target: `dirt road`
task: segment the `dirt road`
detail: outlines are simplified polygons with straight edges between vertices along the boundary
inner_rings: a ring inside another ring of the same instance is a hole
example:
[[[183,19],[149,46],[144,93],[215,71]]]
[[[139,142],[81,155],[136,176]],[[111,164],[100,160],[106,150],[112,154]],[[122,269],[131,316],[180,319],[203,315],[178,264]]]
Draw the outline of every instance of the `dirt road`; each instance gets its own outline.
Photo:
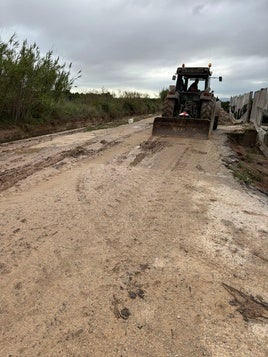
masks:
[[[50,136],[1,145],[0,240],[0,356],[168,356],[266,356],[268,352],[267,341],[268,332],[267,317],[267,245],[267,197],[253,191],[246,191],[236,182],[221,160],[230,154],[223,129],[216,131],[211,140],[164,138],[151,137],[152,117],[133,124],[100,131]]]

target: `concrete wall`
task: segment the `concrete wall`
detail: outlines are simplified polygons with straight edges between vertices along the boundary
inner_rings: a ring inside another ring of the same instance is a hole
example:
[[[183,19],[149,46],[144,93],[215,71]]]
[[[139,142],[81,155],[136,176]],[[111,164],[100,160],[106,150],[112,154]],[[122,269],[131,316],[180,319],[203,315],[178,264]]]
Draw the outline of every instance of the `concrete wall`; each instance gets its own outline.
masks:
[[[252,122],[254,125],[258,133],[258,138],[262,149],[264,153],[268,156],[268,123],[264,123],[263,120],[265,116],[268,117],[268,87],[255,92],[253,96],[253,92],[246,93],[242,95],[236,96],[230,98],[230,114],[234,123],[245,123]]]
[[[268,88],[266,88],[255,92],[254,94],[254,98],[250,117],[250,122],[253,122],[256,129],[258,133],[259,140],[262,146],[263,152],[264,150],[268,157],[268,123],[264,123],[262,122],[265,115],[268,116]]]
[[[249,92],[242,95],[236,96],[230,98],[230,114],[234,122],[240,122],[238,123],[245,122],[249,122],[252,103],[253,92]]]

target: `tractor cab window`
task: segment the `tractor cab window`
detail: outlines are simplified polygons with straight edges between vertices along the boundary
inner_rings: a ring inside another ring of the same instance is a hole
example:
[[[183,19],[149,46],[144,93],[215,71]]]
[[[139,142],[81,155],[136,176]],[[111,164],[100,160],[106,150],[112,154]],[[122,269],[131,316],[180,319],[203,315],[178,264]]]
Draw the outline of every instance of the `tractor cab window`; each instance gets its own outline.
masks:
[[[205,88],[205,80],[201,78],[188,78],[188,80],[186,82],[186,87],[187,92],[196,92],[203,91]]]

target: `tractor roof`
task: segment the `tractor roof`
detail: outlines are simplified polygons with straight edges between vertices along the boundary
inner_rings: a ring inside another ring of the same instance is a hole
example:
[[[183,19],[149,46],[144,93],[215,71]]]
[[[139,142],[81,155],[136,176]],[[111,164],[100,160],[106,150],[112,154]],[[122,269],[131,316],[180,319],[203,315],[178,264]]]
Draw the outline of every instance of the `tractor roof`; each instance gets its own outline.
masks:
[[[201,78],[205,78],[211,75],[210,68],[208,67],[178,67],[177,70],[177,74],[188,77]]]

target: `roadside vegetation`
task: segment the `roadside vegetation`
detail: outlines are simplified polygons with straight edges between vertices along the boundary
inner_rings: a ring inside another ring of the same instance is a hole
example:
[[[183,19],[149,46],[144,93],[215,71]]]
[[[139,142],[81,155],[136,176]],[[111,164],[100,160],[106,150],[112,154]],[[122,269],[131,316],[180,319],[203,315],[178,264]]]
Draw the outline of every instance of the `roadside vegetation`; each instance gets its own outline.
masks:
[[[268,159],[261,151],[258,146],[256,141],[248,142],[248,135],[246,131],[242,133],[229,133],[228,135],[230,146],[233,151],[234,155],[224,159],[225,165],[233,172],[233,176],[242,184],[250,187],[254,187],[267,195],[268,193]],[[246,136],[247,140],[244,139]]]
[[[143,115],[159,111],[161,107],[161,98],[149,98],[149,96],[134,92],[125,91],[117,95],[105,90],[85,93],[72,93],[71,90],[76,80],[81,76],[80,72],[72,78],[71,69],[72,65],[61,64],[60,58],[55,58],[51,50],[42,56],[39,47],[35,44],[29,45],[26,40],[21,44],[16,40],[15,34],[6,43],[0,40],[0,129],[19,127],[25,131],[31,130],[35,127],[50,125],[57,127],[64,123],[73,122],[73,127],[77,127],[74,122],[80,123],[85,122],[95,124],[101,124],[136,115]]]

